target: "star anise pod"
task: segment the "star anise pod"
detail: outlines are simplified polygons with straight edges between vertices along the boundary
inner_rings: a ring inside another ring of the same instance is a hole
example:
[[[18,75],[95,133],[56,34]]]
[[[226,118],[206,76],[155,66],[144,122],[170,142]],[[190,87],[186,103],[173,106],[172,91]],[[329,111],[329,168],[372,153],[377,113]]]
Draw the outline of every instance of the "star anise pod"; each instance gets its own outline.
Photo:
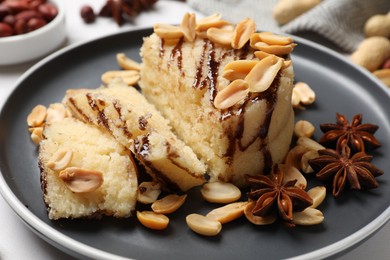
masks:
[[[148,9],[158,1],[156,0],[107,0],[106,4],[104,5],[99,13],[100,16],[107,17],[113,17],[117,24],[120,26],[124,23],[124,19],[125,15],[133,17],[136,16],[141,12]]]
[[[294,186],[297,180],[294,180],[283,182],[284,173],[278,165],[275,165],[270,175],[258,175],[254,176],[246,175],[246,181],[251,186],[251,190],[248,194],[249,198],[257,201],[252,211],[253,215],[265,217],[274,214],[276,210],[279,215],[286,224],[291,227],[296,226],[293,222],[293,211],[301,211],[312,205],[313,202],[310,196],[301,188]]]
[[[327,147],[334,147],[338,152],[343,144],[347,144],[351,149],[352,153],[361,152],[365,152],[365,150],[374,149],[381,146],[380,142],[374,137],[374,134],[378,128],[378,126],[373,124],[362,124],[362,115],[358,114],[354,116],[351,123],[347,120],[345,116],[340,114],[336,113],[336,124],[331,123],[321,124],[320,123],[320,127],[324,135],[319,139],[319,143]]]
[[[345,144],[343,144],[340,152],[330,149],[318,150],[319,157],[309,160],[310,165],[316,173],[317,178],[321,180],[325,180],[333,179],[332,183],[334,196],[338,196],[342,191],[348,182],[350,189],[358,190],[365,189],[370,189],[378,187],[378,183],[375,177],[383,174],[383,171],[379,169],[371,163],[373,157],[363,152],[354,153],[351,157],[351,149]]]

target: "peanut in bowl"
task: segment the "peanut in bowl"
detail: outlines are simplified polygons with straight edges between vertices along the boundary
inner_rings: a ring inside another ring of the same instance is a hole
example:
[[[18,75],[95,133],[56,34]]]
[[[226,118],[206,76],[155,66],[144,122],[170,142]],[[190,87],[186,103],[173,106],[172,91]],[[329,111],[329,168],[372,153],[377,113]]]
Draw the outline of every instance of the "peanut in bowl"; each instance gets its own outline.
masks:
[[[64,41],[66,36],[65,13],[63,5],[60,0],[49,0],[46,2],[55,6],[58,12],[53,19],[41,27],[25,33],[18,34],[14,34],[0,38],[0,66],[17,64],[37,59],[53,51],[61,45]],[[14,15],[16,19],[15,24],[16,26],[17,15]],[[3,4],[8,1],[4,1]],[[16,0],[11,2],[17,2]]]

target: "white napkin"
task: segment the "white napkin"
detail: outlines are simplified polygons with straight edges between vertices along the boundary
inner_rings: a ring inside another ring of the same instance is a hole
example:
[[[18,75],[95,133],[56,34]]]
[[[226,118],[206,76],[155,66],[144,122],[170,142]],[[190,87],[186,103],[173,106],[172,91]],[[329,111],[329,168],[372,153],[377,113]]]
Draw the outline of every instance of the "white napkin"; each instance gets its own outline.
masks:
[[[390,0],[324,0],[317,6],[291,21],[283,26],[279,26],[272,16],[272,10],[279,0],[187,0],[191,6],[206,15],[210,15],[214,13],[221,13],[225,19],[237,22],[247,17],[254,19],[257,24],[258,29],[262,31],[271,31],[277,33],[283,33],[296,34],[302,32],[310,32],[318,34],[336,45],[344,51],[351,52],[355,50],[358,45],[364,38],[363,28],[367,19],[376,14],[384,14],[390,11]]]

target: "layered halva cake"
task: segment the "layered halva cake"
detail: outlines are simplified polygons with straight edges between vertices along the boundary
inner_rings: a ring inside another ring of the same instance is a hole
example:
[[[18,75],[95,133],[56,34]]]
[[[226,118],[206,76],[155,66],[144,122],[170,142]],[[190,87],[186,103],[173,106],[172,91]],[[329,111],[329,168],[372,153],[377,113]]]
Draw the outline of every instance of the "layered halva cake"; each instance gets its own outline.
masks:
[[[44,200],[47,206],[50,219],[90,217],[98,217],[102,215],[113,216],[118,218],[129,217],[135,209],[138,188],[137,171],[130,151],[120,144],[108,132],[103,132],[95,126],[87,124],[73,118],[65,118],[59,121],[48,123],[44,126],[43,139],[40,143],[39,150],[39,163],[41,171],[41,181],[44,194]]]
[[[268,174],[275,164],[283,161],[289,149],[294,125],[294,114],[291,102],[294,74],[289,54],[295,46],[291,38],[266,32],[256,32],[256,26],[250,18],[234,25],[224,20],[217,14],[196,21],[194,14],[186,14],[180,26],[157,24],[152,34],[145,38],[141,50],[142,63],[140,69],[139,89],[128,86],[119,78],[96,89],[69,89],[62,101],[73,117],[44,125],[44,139],[41,143],[39,154],[45,202],[51,219],[84,217],[104,214],[119,217],[128,217],[135,206],[137,193],[137,175],[130,151],[152,177],[172,190],[186,191],[207,181],[230,182],[240,187],[245,185],[245,175]],[[60,167],[65,159],[66,167]]]
[[[145,38],[141,51],[142,62],[140,86],[143,94],[162,114],[170,123],[178,137],[191,147],[197,156],[206,166],[211,181],[231,182],[239,186],[244,186],[244,175],[248,174],[253,175],[267,173],[275,163],[281,162],[288,151],[293,131],[294,114],[291,101],[294,74],[289,54],[295,46],[290,37],[278,36],[268,32],[256,33],[256,24],[250,19],[246,19],[236,25],[232,25],[217,14],[196,21],[194,14],[186,14],[180,26],[161,24],[155,25],[153,34]]]
[[[167,120],[161,116],[152,104],[148,103],[144,96],[134,88],[130,88],[120,80],[114,80],[108,87],[104,87],[97,89],[80,89],[68,90],[65,97],[64,102],[74,116],[84,121],[101,127],[113,135],[117,141],[132,151],[134,155],[144,166],[149,174],[156,178],[157,180],[174,190],[180,190],[185,191],[195,186],[201,185],[205,181],[204,176],[206,169],[205,165],[200,161],[190,148],[173,133]]]

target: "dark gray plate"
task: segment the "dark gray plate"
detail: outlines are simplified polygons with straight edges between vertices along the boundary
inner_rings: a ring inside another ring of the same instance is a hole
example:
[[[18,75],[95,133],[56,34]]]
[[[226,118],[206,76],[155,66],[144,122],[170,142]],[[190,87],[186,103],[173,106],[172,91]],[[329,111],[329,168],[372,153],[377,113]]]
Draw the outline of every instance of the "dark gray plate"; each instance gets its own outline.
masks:
[[[180,210],[170,216],[171,222],[168,229],[157,232],[146,229],[133,218],[124,220],[105,218],[101,220],[70,220],[52,221],[48,219],[41,192],[36,147],[30,140],[26,124],[26,116],[36,104],[49,104],[61,100],[67,88],[94,88],[100,85],[100,76],[103,72],[117,68],[115,53],[124,52],[132,58],[139,60],[139,49],[142,43],[142,37],[151,33],[150,28],[113,35],[62,50],[44,60],[25,73],[19,81],[16,89],[5,104],[0,116],[0,163],[2,174],[0,181],[1,191],[6,200],[26,224],[33,230],[50,243],[74,255],[96,258],[111,258],[119,256],[141,259],[191,259],[195,258],[218,259],[248,259],[252,258],[277,259],[298,256],[309,258],[325,257],[334,254],[355,244],[375,231],[389,219],[390,177],[389,171],[378,178],[380,185],[378,189],[366,192],[347,192],[336,201],[330,194],[320,208],[326,217],[323,224],[310,227],[297,227],[291,230],[279,223],[268,226],[255,226],[247,222],[244,218],[225,225],[220,235],[211,238],[199,236],[188,229],[185,223],[185,216],[190,213],[206,213],[215,206],[204,203],[196,190],[190,193],[186,203]],[[297,114],[297,119],[303,118],[317,124],[325,122],[334,122],[336,111],[350,117],[360,112],[364,115],[363,122],[381,125],[376,135],[384,146],[374,152],[374,164],[387,172],[390,167],[390,97],[388,92],[369,74],[346,61],[340,56],[322,47],[302,39],[296,38],[297,45],[293,57],[297,81],[305,81],[313,87],[318,97],[314,105],[304,111]],[[309,187],[316,184],[313,180],[309,180]],[[322,134],[317,129],[315,139]]]

